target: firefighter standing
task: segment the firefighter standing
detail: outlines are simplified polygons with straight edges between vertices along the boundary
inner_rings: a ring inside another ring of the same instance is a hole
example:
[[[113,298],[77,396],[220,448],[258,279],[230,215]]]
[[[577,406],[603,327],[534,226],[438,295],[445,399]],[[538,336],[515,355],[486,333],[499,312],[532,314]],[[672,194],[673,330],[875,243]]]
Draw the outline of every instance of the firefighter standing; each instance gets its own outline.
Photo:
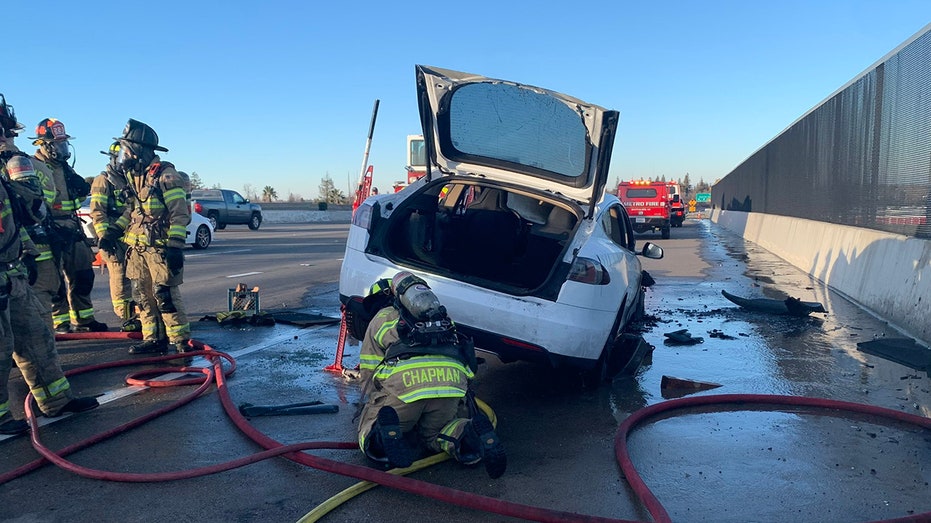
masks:
[[[121,240],[127,245],[126,274],[132,281],[134,298],[139,308],[143,342],[130,348],[130,354],[146,354],[173,351],[180,353],[190,351],[190,328],[181,297],[180,286],[183,282],[183,269],[186,228],[191,218],[183,180],[172,164],[160,160],[155,151],[168,151],[158,144],[158,136],[152,127],[130,118],[119,140],[120,148],[117,163],[124,173],[133,196],[127,203],[128,226]],[[113,250],[113,244],[120,240],[120,230],[110,227],[100,238],[100,249]],[[159,333],[158,319],[164,323],[165,335]]]
[[[56,332],[101,332],[107,330],[107,326],[95,319],[93,306],[90,296],[94,283],[93,261],[94,255],[87,241],[77,212],[90,189],[86,181],[78,175],[67,162],[70,157],[69,141],[72,137],[67,134],[63,123],[53,118],[46,118],[36,126],[36,136],[31,138],[38,148],[34,157],[45,164],[51,172],[51,182],[44,180],[46,190],[55,190],[55,196],[51,203],[45,232],[56,270],[54,276],[48,271],[41,271],[36,286],[38,291],[52,294],[51,304],[52,320]]]
[[[367,327],[360,352],[360,376],[363,381],[364,404],[358,428],[360,449],[370,458],[397,468],[410,466],[422,449],[447,453],[463,464],[483,463],[490,478],[500,477],[506,469],[506,455],[489,419],[475,408],[469,419],[466,400],[470,381],[476,368],[473,345],[457,334],[443,307],[423,280],[407,272],[400,272],[393,279],[376,282],[369,294],[388,293],[393,297],[392,305],[380,309]]]
[[[48,314],[29,285],[30,269],[22,258],[25,244],[31,243],[25,228],[42,220],[42,190],[31,159],[13,146],[13,139],[22,127],[16,120],[13,110],[0,95],[0,211],[0,378],[0,434],[18,434],[29,430],[25,421],[14,419],[10,410],[8,378],[13,362],[18,366],[42,414],[54,417],[65,412],[81,412],[99,406],[94,397],[75,397],[60,366],[53,333],[44,317]]]
[[[124,213],[129,193],[125,176],[120,170],[117,161],[119,150],[119,142],[113,142],[108,151],[101,153],[108,155],[110,160],[104,172],[94,178],[91,184],[90,214],[98,240],[106,234],[108,229],[113,228],[111,235],[121,237],[130,219]],[[114,313],[122,320],[121,331],[141,331],[141,324],[135,313],[135,305],[132,299],[132,283],[126,275],[126,244],[121,241],[112,242],[111,252],[100,249],[101,257],[106,265],[109,276],[109,289]]]

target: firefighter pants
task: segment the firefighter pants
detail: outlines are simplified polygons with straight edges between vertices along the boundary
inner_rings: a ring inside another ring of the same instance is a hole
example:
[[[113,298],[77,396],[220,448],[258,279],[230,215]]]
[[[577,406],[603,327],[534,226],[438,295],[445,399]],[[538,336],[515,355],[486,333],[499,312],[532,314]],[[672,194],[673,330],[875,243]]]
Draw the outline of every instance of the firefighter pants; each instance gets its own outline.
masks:
[[[464,417],[466,410],[462,398],[434,398],[418,400],[411,403],[405,403],[393,395],[380,391],[374,391],[362,410],[358,429],[360,449],[368,456],[374,459],[382,458],[371,453],[369,448],[372,438],[372,432],[379,410],[385,406],[391,407],[397,412],[400,422],[401,433],[407,434],[415,430],[421,446],[435,452],[445,452],[458,461],[470,464],[478,461],[479,457],[470,452],[460,452],[466,431],[471,430],[471,421]]]
[[[165,333],[170,343],[178,343],[190,339],[190,329],[180,292],[180,286],[183,282],[183,269],[175,273],[170,273],[165,260],[165,249],[150,247],[131,247],[127,249],[126,266],[126,274],[132,282],[134,298],[139,308],[139,318],[142,325],[143,340],[159,340],[159,318],[164,325]]]
[[[113,310],[117,317],[124,321],[128,319],[133,315],[135,311],[128,310],[132,299],[132,285],[130,280],[126,275],[126,245],[118,241],[115,254],[111,254],[105,251],[100,251],[101,257],[105,264],[108,272],[109,282],[109,289]]]
[[[61,273],[55,260],[51,258],[37,262],[38,274],[33,289],[44,310],[42,316],[47,322],[52,327],[62,323],[67,324],[70,320],[67,312],[63,318],[53,318],[51,312],[55,303],[59,303],[65,300],[64,282],[62,278]]]
[[[9,399],[8,377],[14,361],[42,411],[52,415],[56,414],[74,397],[69,382],[63,373],[55,346],[54,334],[48,325],[46,311],[29,285],[25,276],[10,276],[9,304],[0,314],[0,395],[0,415],[9,408]]]

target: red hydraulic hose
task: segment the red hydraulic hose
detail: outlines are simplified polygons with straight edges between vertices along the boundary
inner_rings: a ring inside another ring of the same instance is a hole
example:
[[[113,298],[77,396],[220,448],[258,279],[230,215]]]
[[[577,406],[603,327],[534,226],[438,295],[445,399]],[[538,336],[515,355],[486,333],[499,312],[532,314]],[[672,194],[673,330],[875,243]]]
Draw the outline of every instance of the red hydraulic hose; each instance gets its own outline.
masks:
[[[913,415],[890,409],[855,403],[827,399],[792,396],[745,394],[716,395],[698,396],[665,401],[643,408],[633,413],[621,423],[615,438],[615,450],[617,461],[628,482],[639,498],[645,505],[655,522],[660,523],[671,522],[670,517],[659,501],[642,480],[632,463],[627,448],[627,438],[632,429],[640,423],[650,418],[672,410],[711,405],[741,405],[800,406],[854,412],[903,422],[931,429],[931,419]],[[889,523],[894,522],[914,522],[931,520],[931,512],[882,521]]]

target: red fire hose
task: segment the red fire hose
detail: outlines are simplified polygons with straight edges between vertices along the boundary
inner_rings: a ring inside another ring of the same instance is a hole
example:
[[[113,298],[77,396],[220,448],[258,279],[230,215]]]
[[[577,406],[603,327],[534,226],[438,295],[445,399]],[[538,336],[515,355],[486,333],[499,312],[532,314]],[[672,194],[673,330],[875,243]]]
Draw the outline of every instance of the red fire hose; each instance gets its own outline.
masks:
[[[365,467],[323,458],[302,452],[314,449],[357,449],[357,442],[310,442],[291,445],[283,445],[252,427],[234,404],[229,394],[225,378],[235,372],[236,364],[232,357],[195,340],[191,356],[203,356],[211,361],[211,368],[189,367],[163,367],[132,374],[127,379],[129,383],[154,387],[199,385],[194,391],[171,404],[117,427],[55,452],[42,445],[28,395],[25,402],[27,416],[31,429],[31,441],[41,458],[0,476],[1,485],[40,467],[49,461],[64,469],[85,477],[111,481],[134,482],[159,482],[190,478],[229,470],[276,456],[281,456],[310,467],[368,481],[456,505],[523,519],[548,522],[595,522],[636,523],[626,520],[577,514],[510,502],[453,489]],[[146,422],[192,401],[207,391],[214,382],[226,414],[246,436],[264,447],[265,451],[219,464],[185,471],[148,474],[122,473],[89,469],[63,459],[69,454],[141,425]],[[801,406],[859,413],[911,424],[931,430],[931,419],[879,407],[834,400],[789,396],[738,394],[699,396],[666,401],[643,408],[630,415],[619,427],[615,440],[615,452],[620,467],[631,487],[647,509],[654,521],[663,523],[671,521],[668,514],[637,473],[627,452],[627,437],[636,426],[656,416],[674,410],[713,405],[735,405],[749,408],[755,405],[778,406]],[[111,362],[74,369],[65,374],[70,376],[95,370],[177,359],[177,354]],[[179,372],[201,372],[205,377],[173,381],[144,380],[141,376],[175,370]],[[125,333],[83,333],[79,334],[56,335],[56,339],[114,339],[139,336]],[[931,511],[901,518],[882,520],[886,523],[930,521]],[[223,369],[223,360],[227,360],[228,368]]]

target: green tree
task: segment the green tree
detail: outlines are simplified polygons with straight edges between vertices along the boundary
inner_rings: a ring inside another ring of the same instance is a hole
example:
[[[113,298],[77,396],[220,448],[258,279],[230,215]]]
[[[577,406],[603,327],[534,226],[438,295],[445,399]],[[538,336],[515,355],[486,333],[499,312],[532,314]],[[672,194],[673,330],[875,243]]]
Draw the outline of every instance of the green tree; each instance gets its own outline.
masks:
[[[262,201],[267,202],[271,202],[277,200],[278,196],[276,190],[272,186],[266,185],[263,190],[262,195]]]
[[[337,189],[328,172],[321,181],[321,183],[318,188],[320,201],[323,201],[327,203],[340,204],[344,203],[346,198],[341,191]]]
[[[192,171],[189,177],[190,179],[191,189],[203,189],[205,186],[200,176],[196,171]]]

